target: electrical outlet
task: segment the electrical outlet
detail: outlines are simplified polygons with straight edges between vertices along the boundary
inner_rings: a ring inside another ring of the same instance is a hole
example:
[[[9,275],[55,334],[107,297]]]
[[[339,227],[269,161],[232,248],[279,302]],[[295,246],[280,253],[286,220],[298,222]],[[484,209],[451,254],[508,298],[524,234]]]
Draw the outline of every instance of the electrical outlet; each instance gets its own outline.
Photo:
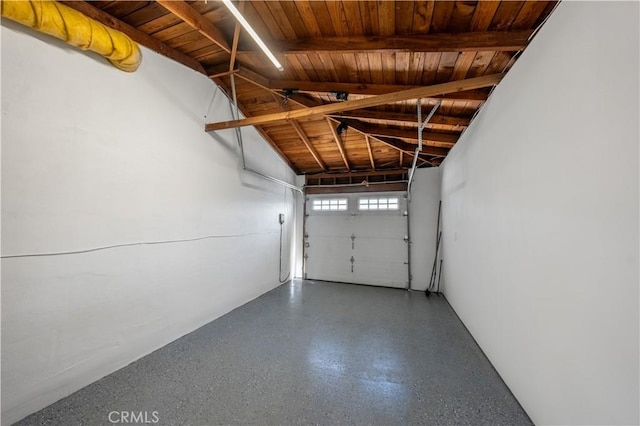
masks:
[[[280,224],[284,224],[285,220],[285,217],[283,213],[280,213],[279,216],[279,222]]]

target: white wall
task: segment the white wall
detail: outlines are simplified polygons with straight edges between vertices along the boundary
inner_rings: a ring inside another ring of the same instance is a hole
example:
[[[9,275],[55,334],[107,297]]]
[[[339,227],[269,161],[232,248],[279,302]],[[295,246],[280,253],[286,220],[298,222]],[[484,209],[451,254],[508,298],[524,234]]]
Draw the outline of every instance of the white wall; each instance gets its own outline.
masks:
[[[638,225],[639,65],[638,2],[562,2],[497,89],[444,163],[442,180],[445,296],[536,424],[639,424],[639,298]]]
[[[279,212],[295,216],[292,192],[241,172],[233,131],[210,134],[203,132],[204,122],[230,118],[227,100],[215,87],[206,77],[143,48],[144,61],[136,74],[123,73],[99,58],[2,20],[2,390],[2,424],[10,424],[191,331],[278,285]],[[295,175],[252,129],[244,129],[248,163],[253,167],[293,183]],[[120,247],[72,255],[17,258],[5,258],[12,255],[81,250],[115,245],[210,237],[194,241]],[[286,220],[283,277],[289,267],[294,220]]]
[[[441,177],[440,168],[425,168],[416,170],[412,187],[411,200],[409,204],[409,214],[411,238],[412,242],[411,251],[411,270],[412,280],[411,287],[415,290],[424,290],[428,287],[432,271],[436,249],[438,208],[441,188]],[[439,268],[439,259],[436,265],[436,274]]]
[[[296,201],[295,234],[296,234],[295,244],[294,263],[294,278],[303,278],[303,261],[304,229],[304,209],[305,197],[301,196],[297,196]],[[302,188],[305,184],[305,176],[300,175],[296,177],[296,185]]]

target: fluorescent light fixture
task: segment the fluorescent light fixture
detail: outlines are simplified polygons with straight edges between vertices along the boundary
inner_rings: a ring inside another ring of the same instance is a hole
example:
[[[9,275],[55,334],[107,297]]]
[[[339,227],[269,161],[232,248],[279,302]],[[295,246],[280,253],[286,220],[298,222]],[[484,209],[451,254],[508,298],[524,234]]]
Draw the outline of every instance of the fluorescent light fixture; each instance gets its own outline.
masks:
[[[234,6],[231,0],[222,0],[223,3],[240,23],[244,29],[248,32],[256,43],[267,56],[279,71],[284,71],[284,69],[277,59],[242,15],[238,9]]]

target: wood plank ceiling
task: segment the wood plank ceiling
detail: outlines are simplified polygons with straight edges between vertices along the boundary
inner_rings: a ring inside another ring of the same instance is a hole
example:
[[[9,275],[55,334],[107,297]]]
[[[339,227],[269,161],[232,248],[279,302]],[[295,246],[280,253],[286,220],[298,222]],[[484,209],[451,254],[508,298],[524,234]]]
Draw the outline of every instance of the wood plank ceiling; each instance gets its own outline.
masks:
[[[252,1],[244,0],[236,3],[246,18],[283,64],[284,71],[278,71],[239,25],[224,5],[217,1],[64,1],[69,5],[106,24],[125,32],[138,42],[210,77],[228,93],[232,93],[231,72],[234,77],[239,108],[245,116],[261,122],[255,127],[298,174],[332,173],[343,178],[348,171],[356,176],[383,176],[385,171],[401,172],[411,166],[418,139],[417,98],[398,95],[417,87],[436,86],[419,94],[423,117],[438,103],[438,110],[423,131],[424,146],[418,160],[419,167],[437,166],[467,127],[501,76],[508,71],[535,32],[555,7],[556,1]],[[233,127],[238,123],[211,123],[209,129]],[[264,120],[265,116],[284,112],[274,120]],[[339,95],[346,96],[346,101],[338,100]],[[340,123],[346,130],[337,130]],[[353,102],[365,99],[371,102]]]

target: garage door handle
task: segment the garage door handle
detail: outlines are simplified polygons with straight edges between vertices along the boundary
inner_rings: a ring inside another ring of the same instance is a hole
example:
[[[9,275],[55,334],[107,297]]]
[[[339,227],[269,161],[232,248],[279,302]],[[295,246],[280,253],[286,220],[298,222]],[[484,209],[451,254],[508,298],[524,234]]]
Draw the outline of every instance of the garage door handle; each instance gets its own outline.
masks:
[[[355,238],[356,238],[354,234],[352,234],[350,238],[351,238],[352,242],[352,249],[355,249]]]
[[[353,274],[354,270],[354,264],[355,260],[353,256],[350,258],[351,266],[351,271]]]

